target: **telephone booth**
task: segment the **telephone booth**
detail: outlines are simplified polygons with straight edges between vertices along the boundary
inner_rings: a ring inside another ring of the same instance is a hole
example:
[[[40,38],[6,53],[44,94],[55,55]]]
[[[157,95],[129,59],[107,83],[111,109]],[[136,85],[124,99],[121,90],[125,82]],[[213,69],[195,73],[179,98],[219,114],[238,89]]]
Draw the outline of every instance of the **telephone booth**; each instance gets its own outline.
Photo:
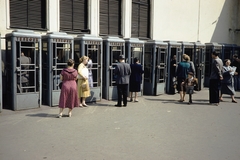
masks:
[[[205,45],[199,42],[193,42],[194,46],[194,50],[195,60],[194,58],[195,69],[196,75],[195,73],[197,80],[198,78],[198,86],[197,90],[199,91],[203,88],[204,78],[205,61]]]
[[[237,54],[240,58],[240,46],[239,46],[235,44],[233,46],[233,54]],[[231,58],[232,60],[232,57]]]
[[[167,53],[168,48],[168,44],[161,41],[151,40],[150,40],[145,43],[145,48],[144,46],[145,51],[144,56],[144,85],[143,94],[146,95],[155,95],[164,94],[165,92],[166,85],[167,71],[167,57],[168,51]]]
[[[221,55],[223,62],[224,60],[225,59],[230,59],[231,60],[233,56],[234,52],[234,45],[232,44],[226,44],[222,43],[219,45],[222,45],[222,57]]]
[[[2,112],[3,105],[2,96],[3,98],[2,93],[3,88],[2,85],[3,87],[2,82],[2,78],[3,80],[2,73],[2,67],[3,61],[2,60],[1,45],[1,33],[0,35],[0,59],[1,63],[0,68],[0,112]]]
[[[79,63],[79,58],[80,58],[85,55],[89,57],[88,70],[89,68],[89,80],[90,90],[91,96],[86,99],[87,102],[98,101],[102,100],[101,99],[102,91],[102,81],[101,83],[102,75],[102,38],[90,35],[85,34],[83,35],[79,35],[75,38],[74,39],[74,51],[75,67],[77,70]]]
[[[168,45],[168,51],[167,68],[167,76],[166,93],[171,94],[175,94],[175,89],[173,83],[175,80],[176,74],[175,76],[176,69],[176,68],[177,67],[173,66],[173,62],[177,64],[176,65],[180,62],[181,62],[181,57],[182,59],[181,52],[181,43],[179,43],[175,41],[163,41],[166,42]]]
[[[41,106],[41,76],[41,44],[42,46],[41,39],[41,35],[36,34],[32,31],[28,30],[16,30],[11,33],[6,34],[6,68],[7,84],[8,82],[7,89],[7,93],[6,103],[11,109],[16,110],[28,109],[33,108],[37,108]]]
[[[59,32],[51,32],[44,35],[42,37],[42,67],[43,65],[42,71],[43,79],[42,77],[43,102],[45,105],[52,106],[57,106],[59,103],[60,89],[58,85],[59,85],[60,81],[60,74],[63,69],[67,67],[67,63],[68,59],[73,59],[73,37],[66,34],[67,33]]]
[[[134,64],[134,58],[137,57],[139,59],[140,63],[142,66],[143,68],[144,64],[144,41],[142,41],[137,38],[127,38],[129,39],[125,39],[125,57],[127,57],[127,63],[132,64]],[[142,93],[143,86],[143,82],[142,82],[141,86],[141,90],[139,94],[138,92],[138,96],[142,96],[143,92]],[[143,75],[142,76],[143,78]]]
[[[114,73],[114,71],[115,67],[118,62],[119,58],[119,55],[124,55],[125,43],[125,41],[124,40],[117,37],[104,37],[103,40],[103,98],[109,100],[114,100],[118,98],[116,82],[116,77]],[[128,62],[127,56],[126,58],[125,56],[126,62]]]
[[[222,45],[221,45],[217,43],[213,42],[214,43],[205,43],[206,48],[205,57],[205,65],[204,80],[204,87],[209,87],[209,80],[211,72],[212,58],[212,52],[214,51],[219,52],[219,56],[222,60]]]

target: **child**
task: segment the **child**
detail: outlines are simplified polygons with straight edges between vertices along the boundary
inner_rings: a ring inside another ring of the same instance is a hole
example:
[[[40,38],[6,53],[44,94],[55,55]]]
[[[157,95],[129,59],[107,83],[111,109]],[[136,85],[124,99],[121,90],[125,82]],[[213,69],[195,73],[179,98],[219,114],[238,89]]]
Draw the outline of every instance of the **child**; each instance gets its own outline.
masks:
[[[197,85],[198,85],[198,81],[196,77],[195,79],[193,76],[193,73],[192,72],[188,72],[188,77],[183,83],[184,87],[185,85],[186,93],[189,94],[189,100],[188,104],[191,104],[192,102],[192,95],[194,91],[194,86]]]

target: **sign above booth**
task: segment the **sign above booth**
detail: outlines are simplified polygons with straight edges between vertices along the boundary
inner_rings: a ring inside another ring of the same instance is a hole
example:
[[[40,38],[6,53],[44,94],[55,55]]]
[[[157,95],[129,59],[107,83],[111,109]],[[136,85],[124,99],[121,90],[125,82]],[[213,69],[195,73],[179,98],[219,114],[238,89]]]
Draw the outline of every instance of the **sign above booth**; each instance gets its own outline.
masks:
[[[27,42],[39,42],[39,38],[29,37],[16,37],[16,41]]]

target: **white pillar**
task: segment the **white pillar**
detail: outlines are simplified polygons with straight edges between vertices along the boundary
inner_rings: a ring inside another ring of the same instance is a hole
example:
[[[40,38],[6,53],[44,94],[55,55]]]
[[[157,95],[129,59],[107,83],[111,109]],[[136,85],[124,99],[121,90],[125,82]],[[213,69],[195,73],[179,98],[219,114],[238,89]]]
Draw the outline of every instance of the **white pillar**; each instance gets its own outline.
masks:
[[[91,35],[93,35],[98,36],[99,34],[99,29],[100,25],[99,21],[100,17],[100,7],[99,2],[100,4],[99,0],[89,0],[89,6],[88,4],[89,9],[88,14],[89,12],[88,20],[89,18],[89,22],[88,23]]]
[[[132,11],[132,0],[122,0],[122,34],[124,38],[130,38],[131,36],[131,27]]]
[[[60,29],[60,4],[59,0],[48,0],[47,3],[48,1],[47,8],[47,27],[48,31],[54,32],[52,31],[58,32]]]

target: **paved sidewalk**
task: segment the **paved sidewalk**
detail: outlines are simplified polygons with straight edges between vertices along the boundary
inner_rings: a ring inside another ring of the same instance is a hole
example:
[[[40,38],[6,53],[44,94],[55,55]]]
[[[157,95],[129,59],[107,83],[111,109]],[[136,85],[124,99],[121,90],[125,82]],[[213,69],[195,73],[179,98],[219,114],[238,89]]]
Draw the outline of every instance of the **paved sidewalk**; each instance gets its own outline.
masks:
[[[188,95],[183,103],[178,102],[179,98],[179,94],[172,95],[146,96],[139,97],[139,102],[129,102],[127,107],[113,107],[117,102],[104,100],[100,102],[89,104],[89,107],[83,108],[74,108],[72,118],[64,117],[60,119],[56,118],[58,111],[58,107],[53,107],[43,106],[37,109],[18,111],[3,110],[0,114],[0,160],[39,160],[44,159],[55,160],[120,160],[176,160],[217,160],[240,160],[240,94],[238,91],[236,97],[238,104],[231,102],[230,96],[224,96],[224,101],[218,106],[208,105],[208,90],[204,89],[193,94],[193,104],[187,105]],[[67,109],[63,112],[67,115]]]

